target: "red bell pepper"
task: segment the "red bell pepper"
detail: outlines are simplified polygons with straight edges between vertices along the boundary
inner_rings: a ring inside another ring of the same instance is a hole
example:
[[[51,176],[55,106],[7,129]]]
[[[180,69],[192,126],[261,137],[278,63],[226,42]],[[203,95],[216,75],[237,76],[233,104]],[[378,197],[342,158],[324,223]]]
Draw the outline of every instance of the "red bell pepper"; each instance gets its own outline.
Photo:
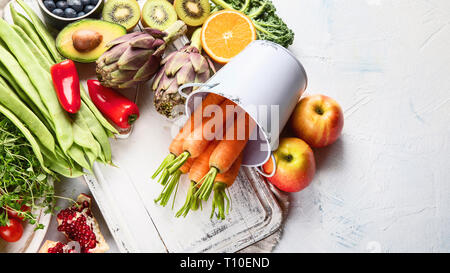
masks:
[[[120,94],[113,89],[102,86],[98,80],[88,80],[87,82],[90,96],[93,102],[100,111],[113,122],[119,127],[125,129],[130,128],[130,125],[134,122],[139,118],[139,110],[137,105],[133,102],[124,96]]]
[[[67,112],[75,114],[79,110],[81,105],[79,77],[74,63],[72,60],[66,60],[51,67],[51,74],[53,82],[59,101],[61,105]]]

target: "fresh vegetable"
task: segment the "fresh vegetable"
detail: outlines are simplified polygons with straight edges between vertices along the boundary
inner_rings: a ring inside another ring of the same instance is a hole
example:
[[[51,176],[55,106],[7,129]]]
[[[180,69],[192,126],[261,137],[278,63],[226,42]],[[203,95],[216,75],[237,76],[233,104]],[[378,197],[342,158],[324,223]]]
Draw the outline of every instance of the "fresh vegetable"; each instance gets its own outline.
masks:
[[[6,207],[6,210],[9,218],[14,218],[18,219],[22,221],[25,220],[25,214],[29,212],[30,212],[31,208],[28,206],[24,204],[22,205],[21,205],[19,210],[17,210],[12,208]],[[22,203],[20,200],[16,201],[20,204]]]
[[[254,25],[257,31],[257,37],[261,40],[268,40],[287,47],[293,43],[294,39],[294,34],[276,13],[276,9],[273,3],[269,0],[210,0],[216,5],[215,9],[233,9],[242,12],[252,19]]]
[[[194,188],[189,190],[187,195],[186,200],[182,208],[176,213],[176,218],[181,216],[186,217],[188,213],[191,209],[194,204],[200,202],[195,195],[197,190],[200,186],[202,182],[202,178],[208,173],[209,169],[209,159],[212,153],[215,149],[219,143],[219,141],[211,141],[205,151],[198,157],[194,161],[189,172],[189,178]]]
[[[341,106],[333,99],[324,95],[313,95],[302,98],[298,103],[291,117],[290,124],[293,131],[296,136],[308,143],[311,147],[318,148],[327,146],[333,143],[338,139],[342,132],[344,124],[344,115]]]
[[[256,124],[252,118],[245,112],[242,112],[235,120],[234,125],[228,128],[224,138],[217,146],[209,159],[210,170],[203,178],[203,183],[195,196],[205,201],[208,200],[213,188],[213,184],[216,178],[217,174],[222,174],[227,172],[232,166],[246,146],[250,137],[256,128]]]
[[[109,247],[100,231],[99,226],[91,211],[92,198],[85,194],[80,194],[77,199],[77,204],[75,204],[71,207],[60,211],[57,216],[58,227],[58,231],[63,232],[69,241],[77,241],[80,245],[82,253],[99,253],[106,252],[109,248]]]
[[[21,0],[15,0],[22,8],[24,10],[31,20],[32,25],[35,31],[35,32],[44,43],[48,51],[52,57],[55,63],[63,61],[63,57],[59,53],[56,47],[54,38],[50,32],[34,11],[26,4]]]
[[[179,18],[184,21],[187,25],[192,26],[201,26],[209,16],[211,11],[211,6],[208,0],[175,0],[173,4],[176,12]]]
[[[315,174],[315,160],[313,152],[306,142],[298,138],[282,138],[278,148],[274,153],[276,165],[275,175],[266,179],[279,189],[286,192],[297,192],[302,190],[310,184]],[[272,174],[274,166],[271,158],[267,163],[263,165],[263,171],[268,174]]]
[[[142,9],[141,23],[144,27],[148,27],[153,29],[157,29],[162,31],[165,30],[173,24],[177,19],[177,14],[174,8],[171,3],[166,0],[147,0],[144,5]]]
[[[154,104],[157,111],[161,114],[167,117],[172,118],[176,117],[178,113],[174,113],[174,107],[185,103],[185,99],[178,93],[179,86],[188,83],[205,83],[215,71],[214,65],[209,58],[205,57],[201,54],[202,49],[200,39],[201,29],[197,29],[192,36],[191,44],[183,48],[168,55],[161,63],[163,66],[155,77],[152,88],[155,92],[154,99]],[[193,91],[193,88],[187,88],[184,92],[189,93]]]
[[[218,211],[217,219],[223,220],[225,219],[225,215],[229,213],[230,201],[230,197],[226,194],[226,189],[232,186],[236,180],[237,176],[238,176],[242,161],[243,155],[242,152],[230,169],[226,172],[222,174],[218,174],[215,179],[213,189],[214,193],[212,205],[211,219],[215,213],[216,207]],[[225,207],[225,205],[225,199],[227,203]]]
[[[225,64],[238,54],[249,44],[256,39],[256,31],[252,21],[249,17],[242,13],[234,10],[225,10],[223,11],[215,12],[207,19],[202,28],[202,45],[206,53],[215,61],[221,64]]]
[[[177,21],[164,32],[152,29],[144,29],[144,32],[135,32],[121,37],[112,41],[107,44],[108,49],[97,61],[96,71],[98,78],[103,86],[114,88],[126,88],[135,86],[140,83],[143,83],[151,79],[157,72],[160,67],[161,57],[168,43],[186,32],[187,26],[181,21]]]
[[[55,41],[38,17],[25,3],[17,1],[27,13],[32,23],[14,9],[14,3],[10,4],[13,17],[17,24],[9,26],[4,20],[0,20],[0,76],[0,91],[2,95],[0,99],[0,111],[23,133],[43,170],[49,173],[55,172],[68,177],[77,177],[83,174],[83,168],[90,170],[95,160],[111,164],[111,150],[108,137],[118,132],[103,116],[95,106],[83,89],[80,90],[81,104],[80,110],[74,114],[68,115],[61,106],[52,81],[50,67],[57,62],[62,62],[62,57],[54,53]],[[38,54],[44,50],[48,54]]]
[[[190,116],[188,120],[180,131],[170,144],[169,149],[170,154],[166,157],[158,168],[153,175],[151,179],[155,179],[162,171],[163,174],[160,180],[161,184],[165,184],[170,175],[167,168],[172,161],[183,152],[183,144],[186,137],[193,131],[195,127],[200,125],[199,123],[202,121],[205,109],[209,106],[213,105],[217,105],[221,104],[225,100],[222,96],[211,93],[202,100],[201,105],[195,109],[194,113]]]
[[[81,106],[80,87],[78,72],[74,63],[72,60],[66,60],[52,66],[50,70],[54,86],[60,103],[63,108],[68,112],[73,114],[77,113]]]
[[[136,0],[108,0],[105,4],[102,11],[102,19],[106,21],[122,25],[129,31],[135,28],[139,21],[141,17],[141,10],[139,5]]]
[[[0,226],[5,226],[11,218],[22,218],[31,224],[36,224],[36,216],[31,212],[40,208],[44,208],[48,212],[53,211],[55,199],[53,186],[46,171],[44,170],[28,140],[15,124],[4,115],[0,114],[0,169],[1,175],[0,198]],[[42,228],[43,226],[39,224],[36,228]]]
[[[226,100],[219,105],[218,111],[214,111],[211,117],[204,118],[201,125],[195,128],[185,139],[183,143],[183,152],[167,166],[168,173],[172,174],[182,166],[187,159],[199,157],[206,149],[211,141],[222,135],[229,119],[234,116],[235,112],[233,111],[237,104],[229,100]]]
[[[129,128],[139,117],[139,110],[137,105],[133,102],[124,96],[120,94],[113,89],[102,86],[98,80],[89,80],[87,81],[90,96],[93,102],[101,112],[117,125],[119,127],[123,129]]]
[[[107,44],[113,40],[126,34],[126,29],[122,26],[117,24],[99,20],[89,19],[82,19],[84,20],[77,21],[66,26],[58,35],[56,39],[56,45],[59,52],[64,56],[77,62],[86,63],[95,62],[108,48]]]
[[[11,218],[8,223],[4,226],[0,226],[0,237],[6,241],[9,242],[15,242],[19,240],[22,236],[23,232],[23,228],[21,223],[17,219],[13,218]]]

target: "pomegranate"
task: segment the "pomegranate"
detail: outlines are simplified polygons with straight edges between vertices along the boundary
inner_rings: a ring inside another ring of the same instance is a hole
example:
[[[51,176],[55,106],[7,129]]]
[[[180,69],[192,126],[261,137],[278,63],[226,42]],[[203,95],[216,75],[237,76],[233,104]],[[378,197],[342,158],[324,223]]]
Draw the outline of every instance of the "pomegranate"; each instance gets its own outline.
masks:
[[[109,247],[100,231],[99,226],[91,211],[91,197],[85,194],[80,194],[77,199],[77,204],[71,207],[60,211],[57,216],[58,227],[58,231],[63,232],[69,241],[75,241],[79,243],[81,248],[81,253],[101,253],[107,251]]]
[[[76,253],[75,248],[76,247],[71,247],[63,243],[47,240],[44,244],[39,251],[39,253]]]

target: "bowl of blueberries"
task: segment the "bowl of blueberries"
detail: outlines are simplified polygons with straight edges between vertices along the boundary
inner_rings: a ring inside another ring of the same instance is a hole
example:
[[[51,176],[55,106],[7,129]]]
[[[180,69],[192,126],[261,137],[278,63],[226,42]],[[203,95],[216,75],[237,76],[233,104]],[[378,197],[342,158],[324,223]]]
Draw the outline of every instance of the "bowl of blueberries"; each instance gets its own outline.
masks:
[[[58,29],[63,29],[66,25],[84,18],[99,18],[101,15],[104,0],[38,0],[39,6],[43,14],[46,23]]]

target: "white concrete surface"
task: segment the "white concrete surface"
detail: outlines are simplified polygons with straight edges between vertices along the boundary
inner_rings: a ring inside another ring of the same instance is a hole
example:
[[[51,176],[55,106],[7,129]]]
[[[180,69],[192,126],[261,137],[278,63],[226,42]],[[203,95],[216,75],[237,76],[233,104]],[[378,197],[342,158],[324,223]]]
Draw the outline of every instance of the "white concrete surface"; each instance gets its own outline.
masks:
[[[322,93],[337,99],[345,111],[346,122],[342,138],[331,147],[315,151],[318,171],[312,185],[301,193],[292,194],[292,203],[281,241],[275,252],[450,252],[450,20],[450,0],[273,0],[281,14],[296,33],[296,40],[291,49],[303,63],[309,76],[308,94]],[[73,181],[62,185],[61,193],[74,197],[76,193],[72,188],[78,184],[77,192],[85,189],[81,181]],[[107,228],[103,226],[112,251],[116,250]],[[49,233],[49,238],[57,235]]]

